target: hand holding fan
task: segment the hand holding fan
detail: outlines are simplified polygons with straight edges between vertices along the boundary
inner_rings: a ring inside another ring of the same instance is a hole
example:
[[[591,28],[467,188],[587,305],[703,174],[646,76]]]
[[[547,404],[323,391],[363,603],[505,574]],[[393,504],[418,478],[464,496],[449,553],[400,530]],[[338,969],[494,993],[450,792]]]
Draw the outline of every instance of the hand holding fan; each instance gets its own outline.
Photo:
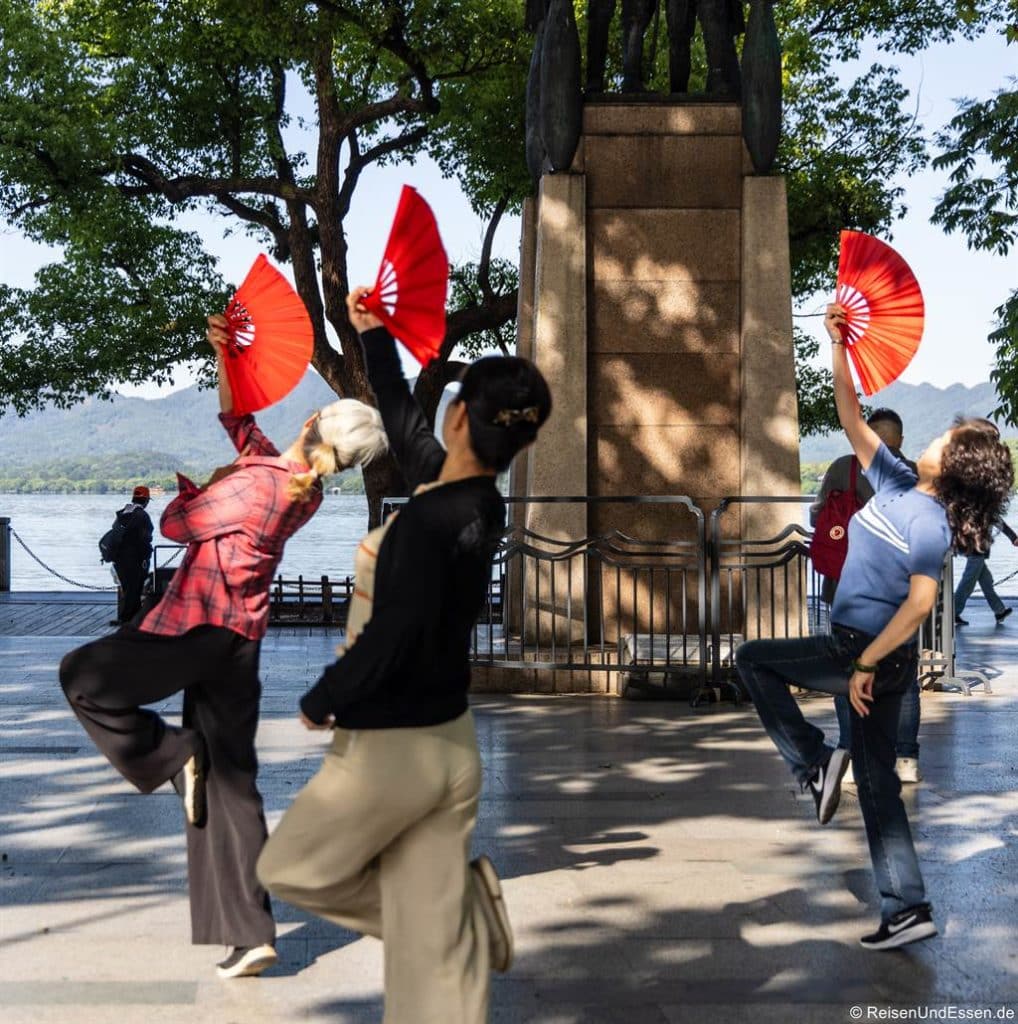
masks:
[[[230,301],[225,312],[230,340],[224,349],[226,357],[224,363],[233,398],[233,414],[242,415],[268,407],[281,399],[299,383],[306,371],[313,351],[313,328],[303,302],[283,275],[269,263],[264,255],[259,255],[241,286]]]
[[[918,349],[924,326],[924,303],[917,280],[903,258],[887,244],[864,232],[841,231],[841,245],[835,301],[845,308],[847,322],[842,331],[848,354],[854,366],[863,392],[869,396],[891,383],[903,372]]]
[[[446,328],[446,305],[449,265],[433,212],[428,205],[413,188],[404,185],[376,282],[372,291],[360,300],[363,307],[378,317],[393,336],[399,339],[423,367],[439,355]]]

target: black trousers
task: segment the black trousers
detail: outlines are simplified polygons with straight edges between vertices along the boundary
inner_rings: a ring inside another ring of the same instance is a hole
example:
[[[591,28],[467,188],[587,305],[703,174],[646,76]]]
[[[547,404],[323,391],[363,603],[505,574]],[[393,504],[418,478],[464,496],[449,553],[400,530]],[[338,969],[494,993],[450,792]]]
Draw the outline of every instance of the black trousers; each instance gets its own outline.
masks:
[[[117,574],[121,587],[121,602],[118,612],[118,618],[121,623],[125,623],[134,618],[141,606],[143,586],[148,570],[147,563],[130,561],[114,563]]]
[[[172,779],[204,739],[207,755],[206,820],[202,827],[186,826],[193,943],[250,946],[274,942],[275,932],[268,896],[257,880],[255,865],[267,835],[261,797],[256,786],[257,762],[255,743],[261,686],[258,675],[260,643],[220,627],[202,626],[175,637],[146,633],[129,626],[69,653],[60,664],[60,681],[71,707],[100,751],[125,778],[145,794]],[[159,701],[183,690],[183,728],[168,726],[158,714],[141,706]]]

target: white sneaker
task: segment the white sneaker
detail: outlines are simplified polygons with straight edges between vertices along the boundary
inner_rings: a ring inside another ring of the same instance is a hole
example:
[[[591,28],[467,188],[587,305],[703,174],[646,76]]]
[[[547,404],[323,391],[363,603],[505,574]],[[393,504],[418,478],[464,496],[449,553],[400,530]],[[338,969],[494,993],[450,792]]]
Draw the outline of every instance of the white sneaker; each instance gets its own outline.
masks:
[[[897,757],[895,764],[895,769],[901,783],[904,784],[916,784],[922,781],[923,777],[920,771],[917,758],[905,757]]]
[[[848,766],[842,778],[842,785],[855,785],[853,769],[851,760],[850,760]]]
[[[470,867],[476,881],[482,909],[488,926],[491,948],[492,968],[501,973],[506,972],[511,965],[514,953],[514,945],[512,929],[496,869],[488,857],[483,855],[471,862]]]
[[[233,947],[228,957],[217,965],[217,973],[219,977],[224,979],[257,976],[277,962],[277,955],[273,946],[266,944],[255,947]]]

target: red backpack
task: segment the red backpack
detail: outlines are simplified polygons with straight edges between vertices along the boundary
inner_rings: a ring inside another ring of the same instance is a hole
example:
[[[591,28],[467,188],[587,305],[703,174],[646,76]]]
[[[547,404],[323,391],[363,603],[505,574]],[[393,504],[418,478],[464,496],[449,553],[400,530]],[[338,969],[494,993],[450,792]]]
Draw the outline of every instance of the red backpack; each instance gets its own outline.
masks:
[[[840,579],[848,547],[848,525],[851,518],[862,506],[857,494],[858,459],[852,456],[849,489],[845,491],[837,490],[830,492],[818,514],[810,547],[810,555],[814,568],[823,576],[836,580]]]

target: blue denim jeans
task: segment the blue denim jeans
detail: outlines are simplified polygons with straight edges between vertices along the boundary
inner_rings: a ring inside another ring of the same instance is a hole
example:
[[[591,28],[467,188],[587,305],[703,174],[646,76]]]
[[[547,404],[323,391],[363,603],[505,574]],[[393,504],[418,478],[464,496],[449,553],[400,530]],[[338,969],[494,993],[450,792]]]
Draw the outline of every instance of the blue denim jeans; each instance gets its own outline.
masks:
[[[902,787],[895,771],[895,746],[903,694],[918,671],[916,648],[903,646],[881,660],[869,715],[863,719],[850,706],[853,768],[877,886],[881,897],[882,920],[905,908],[925,901],[925,889],[900,791]],[[799,782],[809,779],[815,767],[831,757],[821,730],[805,720],[800,707],[789,691],[790,685],[838,696],[847,696],[852,661],[864,650],[872,638],[862,633],[835,626],[831,635],[787,639],[757,640],[743,644],[736,652],[736,666],[764,726]]]
[[[920,725],[920,688],[918,675],[909,682],[908,687],[903,695],[896,739],[896,757],[919,758],[918,734]],[[851,724],[850,705],[847,697],[835,697],[835,706],[839,727],[838,748],[851,750]]]
[[[985,555],[972,555],[967,557],[961,579],[956,587],[954,599],[955,614],[960,616],[977,583],[978,583],[993,613],[997,616],[1006,609],[995,589],[993,577],[987,565]]]

